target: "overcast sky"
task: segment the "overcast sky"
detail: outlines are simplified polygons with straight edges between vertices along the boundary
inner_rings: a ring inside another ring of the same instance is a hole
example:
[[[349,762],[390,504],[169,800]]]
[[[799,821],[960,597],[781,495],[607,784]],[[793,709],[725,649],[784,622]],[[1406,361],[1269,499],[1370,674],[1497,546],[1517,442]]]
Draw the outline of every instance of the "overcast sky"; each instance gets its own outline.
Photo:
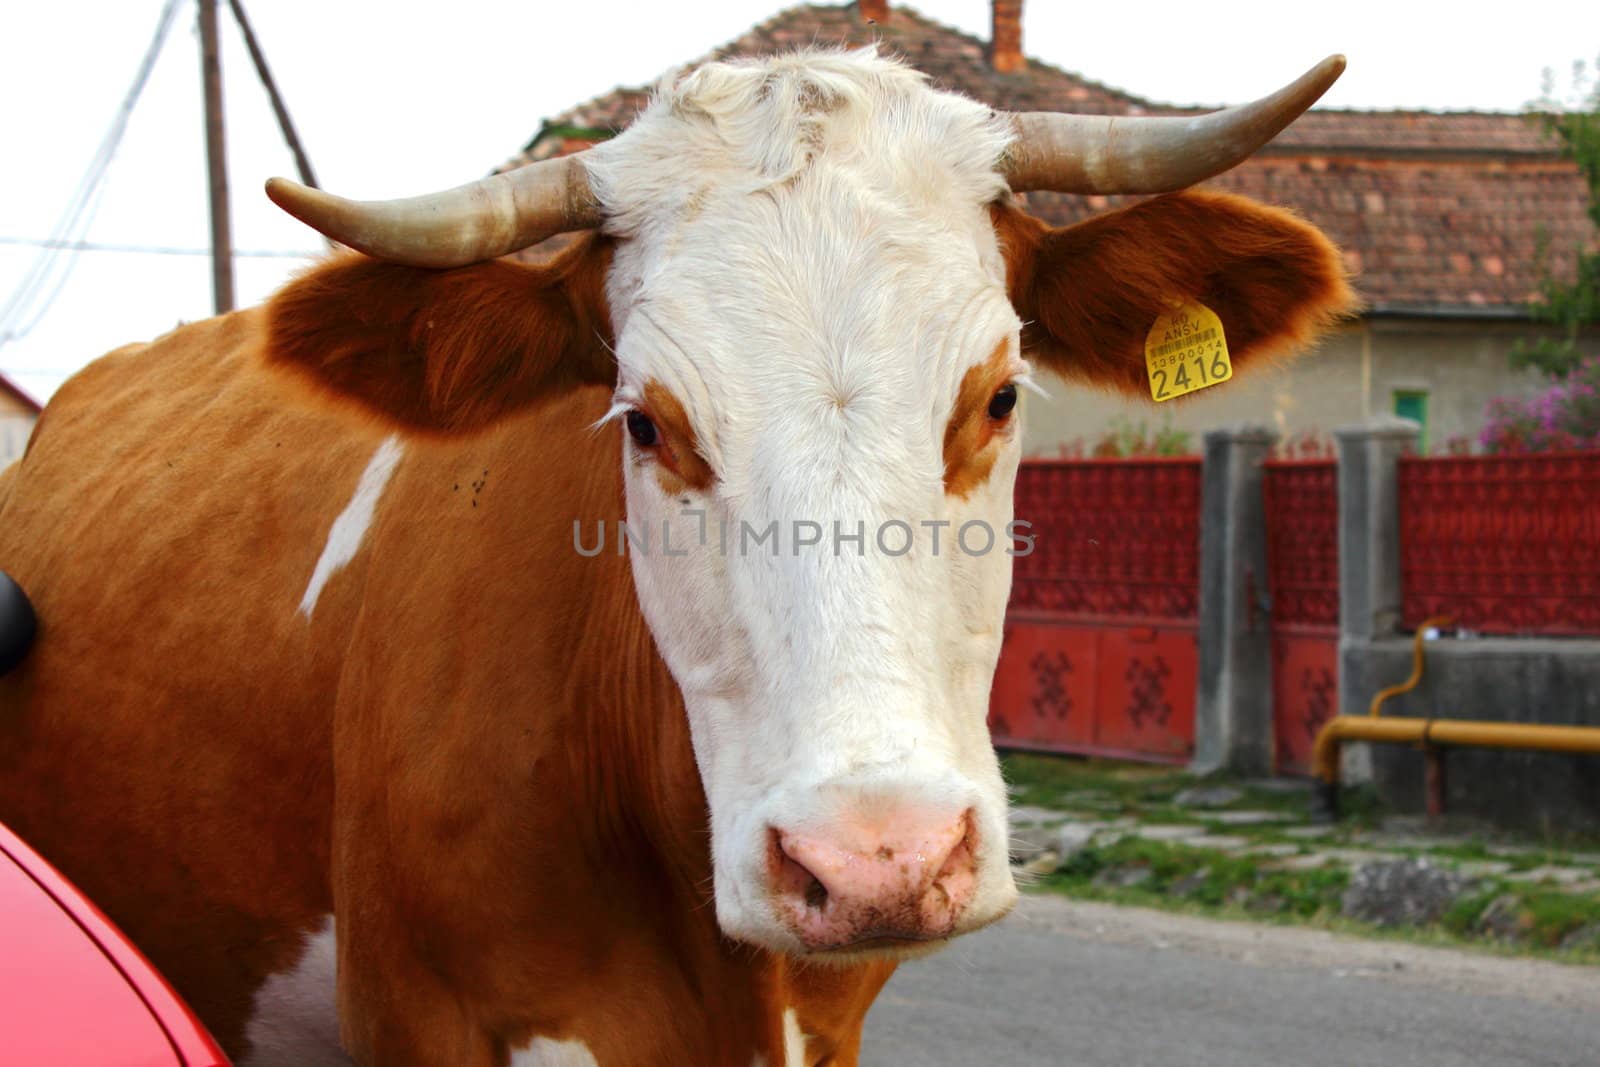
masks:
[[[621,84],[645,83],[787,7],[771,0],[589,0],[579,3],[544,0],[244,0],[322,185],[358,199],[413,195],[477,178],[523,147],[545,117]],[[1300,5],[1276,2],[1131,4],[1030,0],[1024,14],[1024,48],[1032,55],[1106,84],[1160,101],[1209,105],[1241,102],[1275,88],[1332,51],[1349,55],[1349,71],[1323,100],[1331,107],[1519,110],[1539,94],[1546,67],[1565,88],[1573,62],[1600,55],[1600,3],[1538,0],[1488,6],[1483,17],[1463,5],[1366,0]],[[134,78],[165,0],[92,0],[86,3],[6,3],[0,20],[0,309],[32,266],[39,250],[5,241],[49,236]],[[192,0],[185,0],[113,163],[86,240],[103,245],[203,249],[209,240],[197,32]],[[204,257],[87,250],[76,256],[54,302],[29,335],[0,347],[0,370],[41,401],[80,366],[118,344],[144,339],[211,312],[209,261]],[[295,173],[225,3],[221,15],[234,242],[241,251],[317,250],[316,236],[272,207],[260,190],[266,176]],[[305,259],[239,258],[235,278],[241,306],[261,301]],[[918,11],[986,39],[988,0],[922,0]]]

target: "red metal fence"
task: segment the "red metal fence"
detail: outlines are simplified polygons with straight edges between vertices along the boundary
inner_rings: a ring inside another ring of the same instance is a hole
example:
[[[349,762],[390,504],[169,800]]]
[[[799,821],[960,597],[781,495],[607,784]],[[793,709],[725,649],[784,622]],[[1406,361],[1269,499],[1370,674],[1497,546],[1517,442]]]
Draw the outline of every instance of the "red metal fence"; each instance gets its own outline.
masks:
[[[1337,712],[1339,589],[1337,464],[1331,460],[1275,461],[1265,463],[1263,485],[1272,627],[1274,731],[1277,769],[1281,772],[1310,774],[1312,746],[1322,725]]]
[[[1197,456],[1169,459],[1028,461],[1019,470],[1015,498],[1015,517],[1033,524],[1034,552],[1016,560],[1004,645],[991,699],[991,730],[998,745],[1171,761],[1185,761],[1193,750],[1201,465]]]
[[[1600,634],[1600,452],[1495,456],[1412,458],[1401,459],[1398,474],[1401,536],[1402,622],[1413,628],[1432,615],[1451,614],[1459,626],[1485,633]]]

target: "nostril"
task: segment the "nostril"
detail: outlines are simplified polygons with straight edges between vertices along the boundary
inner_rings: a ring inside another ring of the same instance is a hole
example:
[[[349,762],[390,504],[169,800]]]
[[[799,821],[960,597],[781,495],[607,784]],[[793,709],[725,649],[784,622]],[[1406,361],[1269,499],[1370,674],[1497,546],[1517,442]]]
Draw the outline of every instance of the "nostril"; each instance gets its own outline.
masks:
[[[829,898],[828,888],[806,865],[789,852],[782,834],[774,829],[770,834],[769,858],[778,891],[783,895],[802,900],[807,908],[820,911],[827,905]]]
[[[935,883],[954,873],[971,870],[975,866],[976,852],[976,831],[973,820],[973,811],[969,808],[963,817],[963,832],[961,837],[947,855],[935,877]]]

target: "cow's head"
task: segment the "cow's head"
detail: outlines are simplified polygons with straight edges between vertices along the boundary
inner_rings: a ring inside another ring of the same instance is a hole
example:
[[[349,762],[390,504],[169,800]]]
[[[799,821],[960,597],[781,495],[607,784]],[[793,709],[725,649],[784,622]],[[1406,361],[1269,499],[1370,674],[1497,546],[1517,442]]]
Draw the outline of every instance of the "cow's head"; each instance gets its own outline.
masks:
[[[781,951],[843,953],[937,942],[1000,917],[1013,903],[1003,782],[984,724],[1011,577],[1011,500],[1021,441],[1014,395],[1036,364],[1070,377],[1143,393],[1145,333],[1174,300],[1200,300],[1221,316],[1237,366],[1306,339],[1351,303],[1335,250],[1311,227],[1285,213],[1221,194],[1177,193],[1056,230],[1018,212],[1007,187],[1107,193],[1173,191],[1235,164],[1308,107],[1343,67],[1334,59],[1267,101],[1204,118],[1114,120],[1002,113],[927,86],[920,75],[869,50],[707,65],[664,89],[628,132],[587,152],[416,201],[358,205],[277,182],[271,195],[314,227],[390,264],[355,259],[278,297],[281,308],[334,291],[356,303],[353,279],[406,290],[403,345],[284,310],[271,351],[404,424],[432,432],[467,432],[576,380],[615,386],[614,431],[624,435],[628,523],[649,546],[631,557],[641,607],[686,700],[699,769],[710,804],[717,918],[729,935]],[[601,229],[550,268],[484,262],[562,230]],[[610,337],[614,358],[594,359],[596,331]]]

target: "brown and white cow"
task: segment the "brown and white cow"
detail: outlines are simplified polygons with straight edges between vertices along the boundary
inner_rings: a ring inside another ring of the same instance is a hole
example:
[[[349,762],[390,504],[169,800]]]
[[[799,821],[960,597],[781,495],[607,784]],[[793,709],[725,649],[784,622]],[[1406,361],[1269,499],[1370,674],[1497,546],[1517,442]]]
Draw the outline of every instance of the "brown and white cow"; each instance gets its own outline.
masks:
[[[1225,195],[1178,191],[1059,230],[1028,218],[1010,200],[1010,188],[1150,192],[1178,189],[1238,162],[1300,113],[1339,73],[1336,59],[1267,101],[1202,119],[1111,120],[993,113],[868,50],[709,65],[665,88],[630,131],[588,153],[415,202],[361,206],[277,184],[278,201],[353,247],[289,284],[265,306],[198,323],[106,356],[65,385],[44,413],[24,460],[4,475],[0,565],[31,593],[41,624],[32,656],[0,686],[0,817],[37,845],[131,934],[245,1064],[356,1062],[465,1065],[854,1064],[864,1012],[898,960],[996,920],[1012,906],[1003,784],[984,723],[1011,574],[1005,531],[1020,443],[1014,393],[1033,368],[1142,393],[1144,334],[1174,300],[1200,300],[1219,314],[1241,369],[1304,342],[1351,306],[1338,254],[1316,230],[1286,213]],[[572,228],[592,230],[541,267],[492,258]]]

